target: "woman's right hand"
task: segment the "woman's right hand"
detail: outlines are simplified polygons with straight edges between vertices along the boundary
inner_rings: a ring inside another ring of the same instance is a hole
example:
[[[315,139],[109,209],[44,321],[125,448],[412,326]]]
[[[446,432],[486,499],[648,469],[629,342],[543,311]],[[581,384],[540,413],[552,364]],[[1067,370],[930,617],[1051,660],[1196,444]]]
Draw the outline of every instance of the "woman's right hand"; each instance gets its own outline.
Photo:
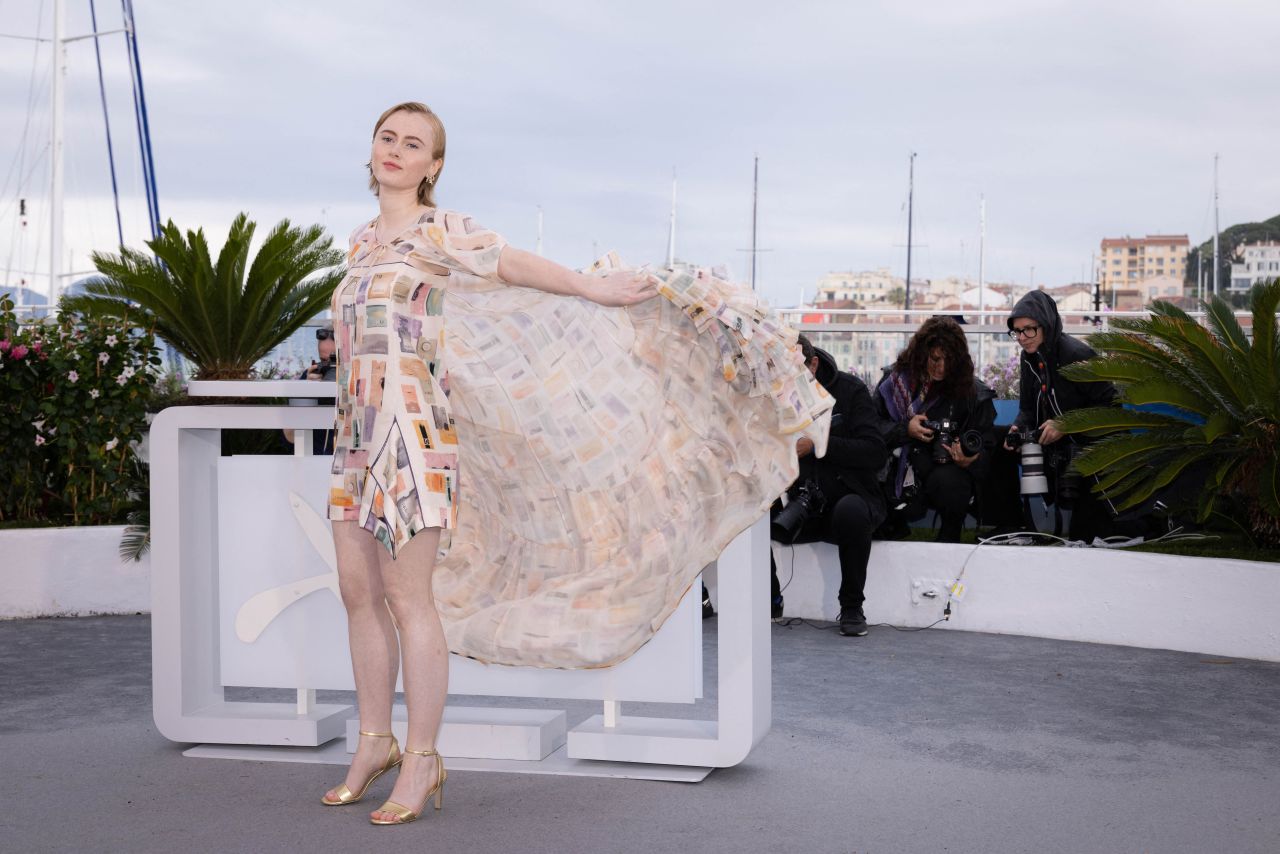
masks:
[[[592,301],[605,306],[618,307],[634,305],[656,296],[658,292],[658,280],[650,274],[640,271],[620,271],[601,276],[583,276],[587,281],[582,295]]]
[[[918,441],[927,443],[933,440],[933,431],[921,425],[928,417],[924,414],[918,414],[913,416],[908,422],[907,427],[907,433],[909,437]]]
[[[1017,431],[1018,427],[1016,423],[1011,425],[1002,444],[1004,449],[1011,452],[1015,450],[1008,437]]]

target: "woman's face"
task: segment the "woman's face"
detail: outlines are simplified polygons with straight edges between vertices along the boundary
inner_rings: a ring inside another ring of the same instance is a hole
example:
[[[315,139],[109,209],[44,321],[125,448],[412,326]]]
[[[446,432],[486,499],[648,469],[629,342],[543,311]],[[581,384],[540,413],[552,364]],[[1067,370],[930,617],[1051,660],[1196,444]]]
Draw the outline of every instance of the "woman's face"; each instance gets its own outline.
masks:
[[[929,354],[927,364],[927,372],[931,381],[935,382],[939,382],[945,379],[947,369],[945,353],[941,347],[934,347]]]
[[[442,166],[442,161],[431,156],[434,146],[432,127],[424,115],[399,110],[387,118],[375,134],[370,161],[373,175],[382,190],[415,191],[424,178],[435,175]]]

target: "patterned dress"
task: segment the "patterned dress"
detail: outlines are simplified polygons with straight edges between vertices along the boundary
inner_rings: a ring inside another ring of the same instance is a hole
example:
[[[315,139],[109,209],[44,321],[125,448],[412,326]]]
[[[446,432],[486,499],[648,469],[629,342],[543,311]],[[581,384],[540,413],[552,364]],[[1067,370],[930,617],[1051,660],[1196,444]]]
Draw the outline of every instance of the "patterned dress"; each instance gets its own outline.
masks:
[[[386,244],[376,239],[376,220],[356,230],[351,237],[347,274],[331,299],[338,361],[338,394],[329,511],[331,521],[356,521],[395,556],[416,532],[428,527],[453,528],[456,524],[458,493],[458,445],[447,397],[447,368],[444,358],[445,327],[441,307],[449,283],[468,277],[497,281],[498,259],[505,241],[459,214],[428,209],[416,223]]]
[[[609,667],[629,657],[658,631],[700,573],[735,536],[758,519],[797,476],[796,435],[803,430],[824,454],[832,400],[805,370],[793,330],[749,290],[705,269],[657,270],[660,297],[623,309],[501,282],[495,272],[504,241],[460,214],[433,210],[390,244],[377,244],[372,223],[353,234],[348,274],[333,296],[340,386],[329,518],[357,521],[394,555],[418,529],[446,527],[433,576],[433,594],[451,652],[489,663],[554,668]],[[593,266],[592,273],[623,268],[612,253]],[[737,567],[721,567],[721,584],[733,583]]]

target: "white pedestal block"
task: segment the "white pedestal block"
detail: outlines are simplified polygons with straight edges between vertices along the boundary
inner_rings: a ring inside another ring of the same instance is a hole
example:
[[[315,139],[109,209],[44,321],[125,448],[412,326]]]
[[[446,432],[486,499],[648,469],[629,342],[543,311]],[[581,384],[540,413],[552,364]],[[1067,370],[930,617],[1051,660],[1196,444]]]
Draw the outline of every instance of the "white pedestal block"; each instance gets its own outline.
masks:
[[[443,757],[452,758],[540,761],[565,744],[567,725],[565,711],[511,708],[446,706],[436,745]],[[414,747],[407,738],[407,713],[405,707],[398,705],[393,710],[392,730],[402,747]],[[354,753],[357,747],[359,724],[357,718],[347,721],[346,735],[348,752]]]
[[[321,430],[331,426],[332,413],[325,407],[210,406],[169,408],[157,416],[151,428],[153,713],[160,733],[177,742],[212,742],[186,752],[190,756],[346,763],[348,742],[327,743],[356,733],[352,707],[316,704],[316,690],[350,690],[353,686],[332,546],[323,512],[308,496],[323,496],[327,479],[325,461],[308,457],[222,458],[219,439],[223,429]],[[693,781],[742,761],[770,727],[768,524],[764,517],[726,548],[718,564],[719,683],[717,720],[628,719],[621,710],[629,703],[694,703],[704,694],[698,581],[654,638],[624,663],[606,669],[568,670],[491,666],[451,656],[449,684],[458,695],[602,700],[605,714],[568,734],[564,710],[447,707],[438,744],[455,768]],[[225,686],[294,689],[297,703],[238,702],[227,699]],[[290,397],[296,393],[265,384],[246,389]],[[403,718],[393,728],[405,745]]]
[[[709,767],[730,767],[741,762],[771,727],[771,644],[768,520],[767,514],[728,545],[717,561],[718,599],[718,691],[716,720],[630,718],[620,713],[620,704],[606,705],[605,714],[592,717],[569,733],[566,752],[571,759],[651,763]]]

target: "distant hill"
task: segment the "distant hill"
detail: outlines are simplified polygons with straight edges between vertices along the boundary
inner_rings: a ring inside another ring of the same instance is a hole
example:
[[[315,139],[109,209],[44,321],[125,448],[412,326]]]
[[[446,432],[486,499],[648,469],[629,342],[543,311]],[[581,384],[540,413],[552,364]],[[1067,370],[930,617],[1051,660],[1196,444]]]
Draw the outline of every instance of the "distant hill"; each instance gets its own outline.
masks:
[[[1221,232],[1219,240],[1220,261],[1219,272],[1220,285],[1224,288],[1231,278],[1231,264],[1243,260],[1235,254],[1240,245],[1268,241],[1280,241],[1280,214],[1262,222],[1242,223],[1228,227]],[[1206,276],[1211,276],[1212,266],[1213,241],[1212,237],[1189,252],[1184,281],[1194,290],[1199,268],[1199,259],[1203,254]]]

